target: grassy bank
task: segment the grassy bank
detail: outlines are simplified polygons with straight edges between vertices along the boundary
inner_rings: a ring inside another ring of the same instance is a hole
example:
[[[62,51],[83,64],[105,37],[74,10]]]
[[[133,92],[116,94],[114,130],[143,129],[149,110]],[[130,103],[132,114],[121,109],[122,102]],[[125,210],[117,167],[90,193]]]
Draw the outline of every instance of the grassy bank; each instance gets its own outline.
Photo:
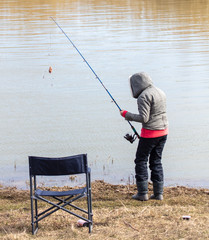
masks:
[[[150,239],[158,240],[163,239],[196,239],[209,239],[209,190],[205,189],[195,189],[183,187],[171,187],[165,188],[164,201],[151,200],[146,202],[142,202],[131,200],[131,196],[136,190],[135,186],[112,185],[99,181],[95,181],[92,185],[94,224],[92,233],[90,235],[87,228],[78,228],[76,225],[78,219],[67,214],[62,211],[58,211],[49,217],[40,222],[39,226],[39,230],[36,236],[31,236],[30,213],[30,205],[29,192],[12,188],[0,187],[0,239],[6,240],[15,239],[23,240],[28,239],[46,240],[77,239],[93,239],[97,240],[114,239],[141,239],[145,240]],[[182,215],[191,215],[191,220],[185,220],[182,219]],[[151,184],[149,187],[151,192]],[[81,200],[82,204],[85,200]]]

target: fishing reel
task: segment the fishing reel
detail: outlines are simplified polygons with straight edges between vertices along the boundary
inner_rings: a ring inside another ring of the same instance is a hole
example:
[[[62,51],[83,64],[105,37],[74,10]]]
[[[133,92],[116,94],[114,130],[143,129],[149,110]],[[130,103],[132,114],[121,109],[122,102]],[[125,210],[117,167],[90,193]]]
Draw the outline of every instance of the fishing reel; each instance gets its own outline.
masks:
[[[123,137],[130,142],[131,143],[132,143],[136,140],[137,136],[136,134],[132,135],[128,133]]]

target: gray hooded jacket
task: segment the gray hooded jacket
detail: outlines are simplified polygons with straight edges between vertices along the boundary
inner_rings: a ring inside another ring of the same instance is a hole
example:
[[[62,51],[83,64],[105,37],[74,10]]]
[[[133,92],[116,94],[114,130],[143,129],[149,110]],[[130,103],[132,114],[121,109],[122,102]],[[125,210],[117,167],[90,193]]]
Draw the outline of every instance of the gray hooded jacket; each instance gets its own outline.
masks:
[[[133,98],[137,98],[138,108],[139,114],[135,114],[128,112],[126,113],[125,118],[126,120],[139,122],[142,123],[142,127],[146,129],[153,130],[162,130],[168,128],[168,122],[166,112],[166,96],[164,92],[158,88],[154,87],[150,77],[146,73],[143,72],[134,74],[130,78],[130,84],[132,92]]]

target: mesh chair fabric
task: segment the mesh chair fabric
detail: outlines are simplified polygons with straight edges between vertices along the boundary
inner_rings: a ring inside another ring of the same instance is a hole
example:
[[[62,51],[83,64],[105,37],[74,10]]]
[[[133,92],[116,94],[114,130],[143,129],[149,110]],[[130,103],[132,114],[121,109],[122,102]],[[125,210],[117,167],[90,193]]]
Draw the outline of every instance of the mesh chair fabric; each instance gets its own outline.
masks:
[[[46,191],[39,189],[36,190],[35,193],[36,196],[65,196],[74,195],[72,196],[85,193],[88,190],[85,188],[81,188],[83,189],[78,189],[66,191],[60,191],[62,192],[56,191]]]

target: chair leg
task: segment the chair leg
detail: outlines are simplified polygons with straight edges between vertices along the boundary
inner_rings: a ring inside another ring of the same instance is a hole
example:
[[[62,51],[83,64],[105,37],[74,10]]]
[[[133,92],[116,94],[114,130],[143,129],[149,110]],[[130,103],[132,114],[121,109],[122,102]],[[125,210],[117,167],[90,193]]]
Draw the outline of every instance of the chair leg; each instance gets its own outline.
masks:
[[[38,229],[38,221],[37,221],[38,219],[38,206],[37,199],[35,199],[35,218],[37,222],[36,222],[36,232]]]
[[[90,202],[88,204],[88,220],[90,221],[88,225],[89,229],[89,233],[91,233],[93,227],[93,223],[92,218],[93,215],[91,211],[91,199],[90,201],[91,198],[90,197],[86,199],[89,199],[86,201]]]
[[[34,220],[34,216],[36,219],[36,220],[38,219],[37,208],[37,199],[35,199],[35,207],[34,204],[34,200],[33,191],[34,193],[33,185],[33,183],[35,188],[36,186],[36,180],[34,176],[34,182],[32,176],[30,176],[30,192],[31,208],[31,219],[32,233],[33,235],[36,234],[36,233],[38,229],[38,222],[35,223]],[[35,208],[35,216],[34,215],[34,206]]]
[[[31,220],[32,232],[33,236],[35,231],[34,224],[34,213],[33,204],[33,200],[31,196]]]
[[[91,191],[91,179],[90,174],[88,174],[87,187],[87,197],[88,213],[88,220],[92,221],[88,224],[89,229],[89,233],[91,233],[93,225],[92,216],[93,216],[92,211],[92,206]]]
[[[38,222],[35,223],[34,221],[34,217],[37,221],[38,218],[37,213],[37,200],[34,200],[36,201],[35,206],[35,217],[34,214],[34,205],[33,200],[34,202],[33,198],[31,196],[31,221],[32,231],[32,235],[35,235],[37,233],[38,229]]]
[[[33,201],[33,195],[32,197],[33,193],[32,182],[32,178],[30,175],[30,193],[31,207],[31,219],[32,233],[34,236],[34,216]]]
[[[91,223],[89,223],[89,233],[91,233],[93,226],[93,224]]]

